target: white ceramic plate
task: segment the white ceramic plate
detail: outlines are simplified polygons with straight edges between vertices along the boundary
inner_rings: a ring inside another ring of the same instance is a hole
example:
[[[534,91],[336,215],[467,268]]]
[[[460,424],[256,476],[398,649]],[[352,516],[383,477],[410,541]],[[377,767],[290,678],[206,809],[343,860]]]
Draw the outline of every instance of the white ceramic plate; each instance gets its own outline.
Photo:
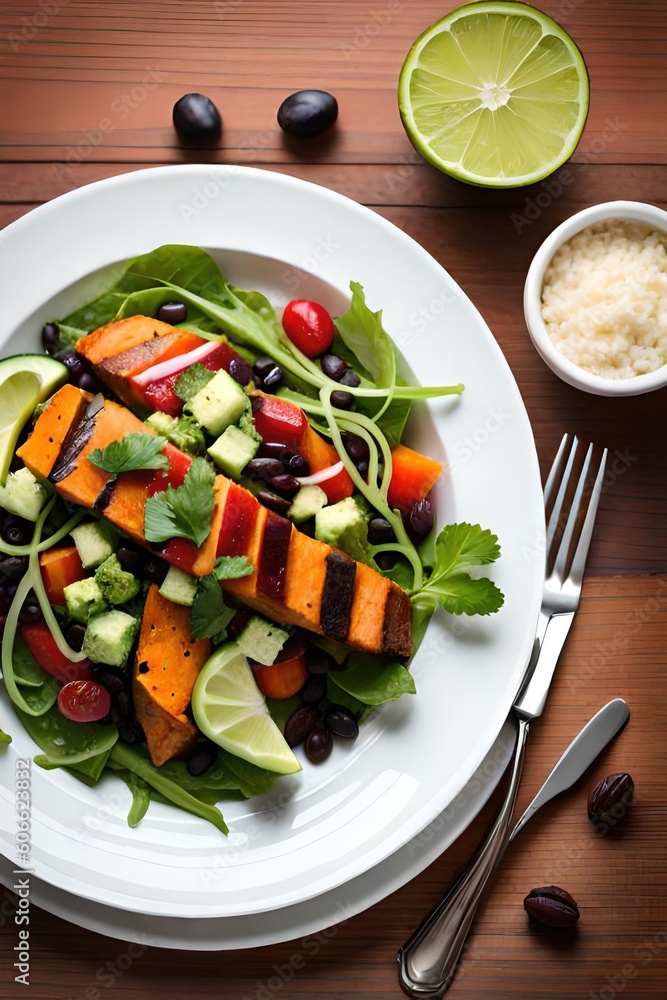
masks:
[[[217,951],[259,947],[306,937],[346,920],[387,897],[427,868],[467,827],[491,795],[506,768],[516,739],[516,723],[512,719],[507,721],[493,746],[474,775],[454,801],[414,838],[387,859],[343,885],[297,904],[275,910],[233,917],[213,917],[194,920],[181,917],[149,916],[109,906],[68,893],[34,877],[30,877],[30,902],[34,905],[86,929],[118,939],[147,946],[197,951]],[[10,889],[17,883],[13,864],[0,856],[0,883]]]
[[[528,419],[511,372],[484,321],[448,274],[414,241],[372,212],[328,190],[278,174],[237,167],[184,166],[143,171],[103,181],[56,199],[4,230],[0,244],[0,269],[6,291],[1,298],[0,331],[13,331],[2,347],[6,354],[38,348],[40,325],[95,295],[118,269],[118,262],[170,241],[210,247],[235,284],[262,289],[278,304],[296,296],[317,298],[335,312],[341,310],[351,278],[362,282],[371,308],[384,308],[385,325],[405,353],[416,378],[423,383],[464,381],[468,388],[461,399],[434,402],[413,420],[412,439],[423,450],[442,456],[448,467],[440,499],[440,519],[480,522],[498,533],[504,554],[492,573],[508,598],[501,613],[488,619],[434,619],[413,667],[419,693],[377,711],[353,746],[339,746],[326,763],[280,781],[266,797],[224,807],[231,834],[226,839],[205,823],[169,807],[153,805],[141,826],[131,831],[124,822],[130,793],[111,776],[90,790],[65,773],[33,770],[32,862],[36,876],[71,893],[135,912],[184,917],[240,916],[294,905],[344,884],[389,857],[428,825],[461,791],[491,747],[507,715],[532,645],[543,576],[543,513],[537,460]],[[3,698],[0,723],[16,740],[0,757],[3,805],[0,850],[13,860],[13,771],[16,758],[35,751]]]

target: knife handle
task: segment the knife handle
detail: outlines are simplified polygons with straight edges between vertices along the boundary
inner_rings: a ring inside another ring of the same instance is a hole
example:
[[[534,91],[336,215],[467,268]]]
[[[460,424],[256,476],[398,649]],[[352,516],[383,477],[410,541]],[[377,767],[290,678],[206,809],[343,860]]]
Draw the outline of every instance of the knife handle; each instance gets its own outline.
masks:
[[[503,805],[493,826],[473,857],[445,897],[422,922],[398,953],[399,981],[404,992],[410,997],[440,997],[445,993],[453,981],[464,945],[483,893],[501,860],[509,841],[510,825],[520,782],[529,724],[526,719],[519,719],[519,729],[513,757],[512,774]]]

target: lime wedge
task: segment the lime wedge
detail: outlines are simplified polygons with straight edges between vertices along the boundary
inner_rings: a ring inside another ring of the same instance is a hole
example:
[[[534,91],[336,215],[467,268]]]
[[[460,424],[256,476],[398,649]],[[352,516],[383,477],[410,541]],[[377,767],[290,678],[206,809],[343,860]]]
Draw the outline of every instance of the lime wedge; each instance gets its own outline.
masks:
[[[233,754],[263,768],[283,774],[290,774],[301,770],[300,764],[269,714],[264,698],[256,684],[246,658],[236,643],[220,646],[205,664],[194,685],[192,696],[192,708],[196,724],[203,733],[216,743]]]
[[[460,7],[427,29],[414,43],[400,73],[398,97],[401,116],[410,140],[420,154],[437,168],[463,181],[480,186],[513,187],[534,183],[550,174],[572,155],[582,134],[588,112],[589,82],[584,59],[569,35],[547,15],[525,4],[510,2],[479,2]]]
[[[12,375],[0,384],[0,485],[4,485],[20,431],[31,415],[39,399],[41,384],[39,377],[33,372],[21,371]]]

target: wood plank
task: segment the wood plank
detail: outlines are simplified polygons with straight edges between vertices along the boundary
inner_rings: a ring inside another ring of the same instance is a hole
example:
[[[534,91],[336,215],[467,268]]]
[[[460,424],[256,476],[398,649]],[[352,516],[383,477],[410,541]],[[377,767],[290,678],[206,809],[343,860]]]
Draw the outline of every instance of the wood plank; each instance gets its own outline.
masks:
[[[629,725],[572,791],[544,807],[508,851],[495,887],[480,914],[455,985],[456,995],[500,1000],[611,997],[609,981],[626,984],[618,993],[629,1000],[662,998],[667,974],[667,957],[664,895],[667,884],[664,845],[667,834],[667,725],[663,709],[667,693],[664,650],[667,646],[667,577],[588,578],[576,623],[562,656],[544,716],[532,726],[518,810],[527,806],[558,756],[588,718],[613,696],[624,695],[633,711]],[[101,1000],[108,995],[133,1000],[187,995],[202,1000],[223,994],[226,1000],[322,998],[340,1000],[350,994],[392,1000],[399,997],[394,954],[470,854],[497,806],[497,792],[492,803],[445,855],[387,901],[322,933],[251,951],[212,954],[137,948],[72,926],[33,907],[30,914],[31,969],[30,996],[35,1000]],[[635,802],[626,826],[600,838],[586,818],[587,791],[607,773],[629,770],[636,784]],[[529,922],[521,902],[531,888],[552,883],[565,887],[578,901],[582,916],[574,936],[555,933]],[[0,972],[9,983],[17,928],[9,919],[0,925]],[[428,838],[428,831],[403,849],[415,856]],[[4,890],[0,895],[9,915],[16,900]],[[339,905],[345,907],[346,895],[342,886]],[[18,991],[2,993],[13,1000]]]

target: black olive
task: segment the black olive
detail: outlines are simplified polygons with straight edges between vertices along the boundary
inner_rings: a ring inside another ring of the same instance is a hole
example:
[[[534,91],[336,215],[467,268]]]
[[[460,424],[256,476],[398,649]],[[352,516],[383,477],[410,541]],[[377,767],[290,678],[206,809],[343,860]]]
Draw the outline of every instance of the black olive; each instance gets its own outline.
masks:
[[[175,324],[183,322],[187,319],[187,308],[185,304],[177,302],[167,302],[161,306],[155,317],[160,321],[169,324]]]
[[[281,128],[289,134],[301,137],[314,136],[329,128],[336,121],[338,114],[338,105],[335,97],[326,91],[318,90],[303,90],[293,94],[284,100],[278,111],[278,122]]]
[[[197,93],[185,94],[173,107],[173,124],[177,131],[183,135],[199,141],[209,141],[218,137],[221,131],[222,123],[218,109],[207,96]]]

